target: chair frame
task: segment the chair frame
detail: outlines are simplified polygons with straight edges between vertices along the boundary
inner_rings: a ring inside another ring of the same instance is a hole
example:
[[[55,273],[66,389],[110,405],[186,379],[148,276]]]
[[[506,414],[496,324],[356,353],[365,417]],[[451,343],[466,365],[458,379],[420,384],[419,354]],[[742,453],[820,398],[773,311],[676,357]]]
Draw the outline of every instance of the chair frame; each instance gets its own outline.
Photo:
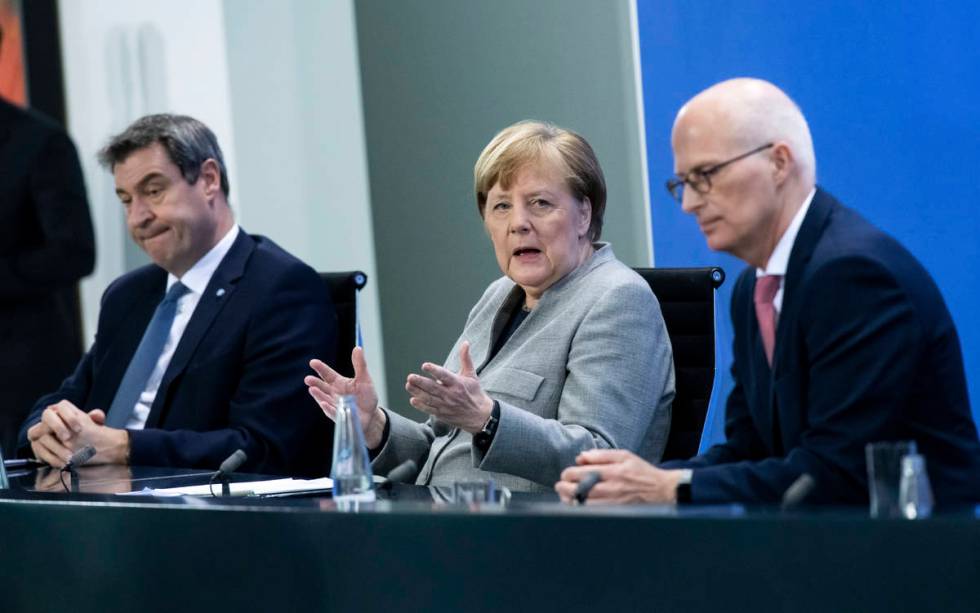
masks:
[[[320,272],[319,274],[329,292],[337,314],[337,332],[334,363],[330,366],[339,373],[345,376],[352,377],[354,373],[351,358],[351,353],[354,347],[360,344],[360,330],[358,318],[358,293],[366,286],[368,278],[366,274],[359,270],[338,272]]]
[[[723,268],[714,266],[697,268],[634,268],[648,283],[658,299],[672,346],[675,372],[675,392],[670,429],[662,460],[686,459],[697,455],[716,378],[716,290],[724,283],[725,275]]]

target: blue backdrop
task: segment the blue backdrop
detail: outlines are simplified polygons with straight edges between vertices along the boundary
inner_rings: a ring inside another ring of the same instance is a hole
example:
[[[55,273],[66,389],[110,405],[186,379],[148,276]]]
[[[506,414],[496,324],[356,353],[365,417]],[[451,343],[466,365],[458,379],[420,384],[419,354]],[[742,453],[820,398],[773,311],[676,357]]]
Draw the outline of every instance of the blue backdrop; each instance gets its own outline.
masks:
[[[695,93],[720,80],[738,76],[762,77],[782,87],[800,104],[810,124],[816,150],[818,183],[904,243],[936,278],[959,329],[974,415],[980,421],[980,274],[976,271],[980,247],[980,46],[980,13],[974,1],[864,3],[836,0],[812,3],[759,0],[721,1],[637,0],[656,265],[665,266],[720,264],[729,275],[719,299],[719,381],[702,445],[723,439],[723,400],[730,388],[731,332],[728,308],[731,283],[744,265],[730,257],[709,252],[693,219],[684,215],[662,186],[673,170],[669,138],[675,110]]]

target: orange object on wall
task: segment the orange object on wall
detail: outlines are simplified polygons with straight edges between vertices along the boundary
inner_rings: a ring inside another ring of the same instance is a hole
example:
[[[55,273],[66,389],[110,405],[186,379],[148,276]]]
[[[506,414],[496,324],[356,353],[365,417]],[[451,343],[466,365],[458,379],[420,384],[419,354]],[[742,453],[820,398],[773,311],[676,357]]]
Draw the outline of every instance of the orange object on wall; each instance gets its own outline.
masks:
[[[0,42],[0,97],[23,106],[27,106],[26,83],[26,73],[23,55],[21,23],[17,4],[12,0],[0,0],[0,31],[2,35]]]

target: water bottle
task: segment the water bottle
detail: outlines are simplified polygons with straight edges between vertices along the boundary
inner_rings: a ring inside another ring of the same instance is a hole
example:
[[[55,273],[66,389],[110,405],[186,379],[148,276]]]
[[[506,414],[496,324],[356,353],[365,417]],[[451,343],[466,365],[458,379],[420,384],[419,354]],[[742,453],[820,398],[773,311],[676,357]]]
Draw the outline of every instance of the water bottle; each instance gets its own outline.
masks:
[[[5,489],[9,489],[9,482],[3,458],[2,451],[0,451],[0,490]]]
[[[912,519],[928,518],[933,509],[933,497],[925,465],[925,460],[922,455],[916,453],[907,455],[902,458],[899,503],[903,518]]]
[[[369,458],[360,421],[356,398],[352,395],[339,396],[336,412],[331,477],[333,484],[333,498],[340,510],[354,510],[362,503],[368,503],[376,500]]]

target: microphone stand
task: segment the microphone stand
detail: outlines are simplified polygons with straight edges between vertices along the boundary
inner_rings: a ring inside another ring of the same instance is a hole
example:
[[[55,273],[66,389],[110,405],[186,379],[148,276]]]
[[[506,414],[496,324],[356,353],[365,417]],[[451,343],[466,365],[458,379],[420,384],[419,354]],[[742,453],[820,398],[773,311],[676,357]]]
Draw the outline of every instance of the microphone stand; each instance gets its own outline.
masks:
[[[216,480],[221,483],[221,496],[226,497],[231,496],[229,476],[240,467],[243,463],[247,461],[247,456],[242,449],[238,449],[222,462],[218,470],[212,476],[209,482],[209,489],[211,489],[212,496],[214,496],[213,485]]]
[[[209,484],[209,488],[211,492],[212,497],[217,497],[214,493],[213,486],[217,481],[221,486],[221,491],[220,496],[227,497],[231,495],[230,488],[230,473],[220,470],[212,474]]]
[[[78,493],[80,490],[80,481],[77,467],[92,459],[96,454],[96,449],[90,445],[86,446],[74,452],[68,460],[66,464],[60,471],[59,477],[63,486],[70,493]],[[65,485],[63,477],[65,472],[69,472],[70,482],[70,488]]]

